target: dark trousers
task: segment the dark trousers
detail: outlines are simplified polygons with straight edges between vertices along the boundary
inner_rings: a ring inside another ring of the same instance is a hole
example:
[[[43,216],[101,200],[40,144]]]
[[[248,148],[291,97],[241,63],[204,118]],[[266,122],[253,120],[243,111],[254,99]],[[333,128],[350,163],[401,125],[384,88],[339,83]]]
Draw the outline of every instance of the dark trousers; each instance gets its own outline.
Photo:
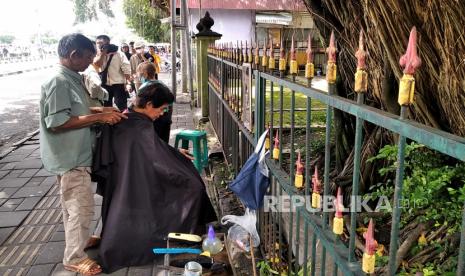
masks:
[[[171,120],[173,110],[171,105],[168,112],[164,114],[159,118],[154,121],[153,123],[155,131],[160,138],[167,143],[169,143],[170,133],[170,129],[172,121]]]
[[[114,84],[110,86],[106,85],[102,85],[102,87],[106,89],[108,91],[109,95],[108,101],[104,101],[104,106],[109,107],[113,106],[113,97],[115,102],[115,103],[118,108],[121,112],[128,108],[127,107],[127,93],[125,90],[125,85],[123,84]]]

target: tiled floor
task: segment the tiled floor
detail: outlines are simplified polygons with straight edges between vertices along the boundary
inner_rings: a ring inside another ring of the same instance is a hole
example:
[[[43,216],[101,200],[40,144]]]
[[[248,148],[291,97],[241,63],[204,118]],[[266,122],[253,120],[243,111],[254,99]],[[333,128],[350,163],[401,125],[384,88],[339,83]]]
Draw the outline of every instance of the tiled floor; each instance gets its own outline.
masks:
[[[35,275],[39,276],[48,275],[77,275],[63,269],[61,262],[64,248],[64,237],[58,188],[56,184],[56,178],[44,170],[40,159],[38,138],[37,134],[17,149],[0,160],[0,275]],[[173,122],[170,141],[171,145],[176,134],[183,129],[194,129],[193,115],[189,103],[174,104]],[[110,275],[165,275],[156,266],[161,263],[161,259],[152,265],[140,267],[131,267],[117,271]],[[95,215],[92,224],[92,231],[98,234],[100,230],[100,215],[101,197],[96,195]],[[95,256],[96,252],[91,250],[88,255]]]

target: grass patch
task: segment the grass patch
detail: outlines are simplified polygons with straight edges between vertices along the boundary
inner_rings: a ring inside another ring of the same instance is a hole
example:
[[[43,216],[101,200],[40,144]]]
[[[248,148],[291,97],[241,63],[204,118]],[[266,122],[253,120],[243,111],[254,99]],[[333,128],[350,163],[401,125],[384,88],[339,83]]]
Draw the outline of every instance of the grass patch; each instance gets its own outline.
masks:
[[[295,92],[295,119],[294,123],[296,127],[305,127],[306,125],[307,98],[302,92]],[[326,105],[316,99],[312,99],[311,104],[311,114],[312,126],[326,126]],[[289,129],[291,122],[290,116],[291,102],[291,89],[283,87],[283,126]],[[273,84],[273,126],[279,126],[280,95],[280,90],[279,85]],[[266,82],[265,102],[266,106],[265,117],[265,122],[267,126],[271,120],[271,86],[269,81]],[[240,97],[240,95],[234,95],[233,91],[237,86],[233,85],[233,86],[228,85],[225,95],[226,98],[230,97],[231,101],[236,97]],[[255,92],[251,93],[253,105],[255,104]],[[255,87],[253,84],[251,91],[255,91]]]
[[[303,93],[297,92],[295,94],[295,126],[306,126],[307,97]],[[312,99],[311,106],[312,110],[311,115],[312,121],[312,125],[325,125],[326,113],[326,105],[317,100]],[[288,88],[283,88],[283,126],[289,127],[291,123],[291,116],[290,112],[291,106],[291,90]],[[279,126],[280,94],[279,85],[274,85],[273,90],[273,126]],[[271,85],[266,85],[266,108],[265,121],[267,125],[271,120]]]

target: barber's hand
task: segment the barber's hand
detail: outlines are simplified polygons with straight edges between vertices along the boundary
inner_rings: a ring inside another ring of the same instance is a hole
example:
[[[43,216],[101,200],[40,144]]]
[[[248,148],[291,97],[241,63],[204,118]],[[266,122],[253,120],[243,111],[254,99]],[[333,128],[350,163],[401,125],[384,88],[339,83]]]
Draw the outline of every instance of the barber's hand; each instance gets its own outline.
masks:
[[[101,113],[97,115],[101,116],[99,118],[99,120],[101,123],[113,125],[119,122],[123,119],[127,119],[127,116],[121,113],[117,112],[110,112],[106,113]]]
[[[194,160],[194,158],[189,152],[187,149],[181,149],[183,148],[179,149],[180,153],[184,155],[184,156],[190,160]]]

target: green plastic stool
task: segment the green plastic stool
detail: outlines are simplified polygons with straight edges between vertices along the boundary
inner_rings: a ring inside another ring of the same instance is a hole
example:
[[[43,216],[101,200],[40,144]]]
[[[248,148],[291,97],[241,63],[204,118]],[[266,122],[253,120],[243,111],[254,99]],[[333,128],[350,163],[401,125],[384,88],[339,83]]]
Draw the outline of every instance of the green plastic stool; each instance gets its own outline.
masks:
[[[192,141],[193,145],[194,166],[195,166],[199,173],[201,173],[202,169],[208,166],[208,155],[207,136],[205,131],[193,130],[184,130],[176,135],[175,142],[175,147],[177,150],[180,141],[182,141],[182,149],[189,149],[189,141]],[[200,148],[202,144],[202,149]]]

